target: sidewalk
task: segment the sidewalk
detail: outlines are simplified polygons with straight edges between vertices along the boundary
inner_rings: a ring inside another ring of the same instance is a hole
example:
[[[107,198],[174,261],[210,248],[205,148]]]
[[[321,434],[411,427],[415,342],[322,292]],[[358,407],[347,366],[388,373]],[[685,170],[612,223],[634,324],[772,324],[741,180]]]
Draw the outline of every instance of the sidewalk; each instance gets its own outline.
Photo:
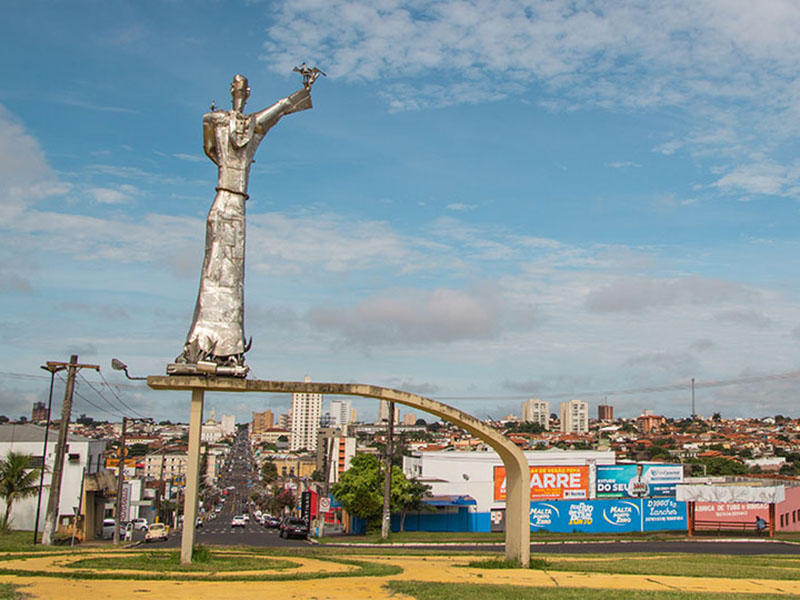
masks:
[[[356,560],[395,565],[403,569],[402,573],[385,577],[336,577],[312,580],[233,582],[198,581],[202,574],[180,574],[181,579],[168,581],[115,579],[111,580],[71,579],[21,575],[0,575],[0,581],[22,586],[19,590],[35,600],[83,600],[87,598],[112,600],[155,599],[189,597],[193,600],[218,600],[222,598],[273,598],[305,600],[411,600],[405,595],[391,594],[384,586],[387,581],[395,580],[484,584],[501,584],[547,588],[556,587],[571,587],[601,589],[675,591],[753,594],[754,600],[765,594],[800,595],[800,581],[740,579],[638,575],[613,575],[516,569],[510,570],[475,569],[458,566],[466,564],[472,556],[347,556]],[[88,555],[82,554],[12,559],[1,563],[5,569],[76,573],[64,564]],[[336,563],[325,563],[324,559],[290,558],[301,565],[296,571],[337,571],[348,568]],[[113,572],[123,578],[125,573]]]

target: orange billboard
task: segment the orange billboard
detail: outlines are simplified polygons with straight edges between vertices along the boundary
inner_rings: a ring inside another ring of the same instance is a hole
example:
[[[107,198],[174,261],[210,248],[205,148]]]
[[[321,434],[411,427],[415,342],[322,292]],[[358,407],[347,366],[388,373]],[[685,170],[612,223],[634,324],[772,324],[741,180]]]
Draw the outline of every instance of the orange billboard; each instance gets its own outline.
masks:
[[[559,466],[549,465],[547,466],[530,466],[530,500],[584,500],[589,498],[589,466]],[[494,466],[494,501],[502,501],[506,500],[506,471],[504,466]]]

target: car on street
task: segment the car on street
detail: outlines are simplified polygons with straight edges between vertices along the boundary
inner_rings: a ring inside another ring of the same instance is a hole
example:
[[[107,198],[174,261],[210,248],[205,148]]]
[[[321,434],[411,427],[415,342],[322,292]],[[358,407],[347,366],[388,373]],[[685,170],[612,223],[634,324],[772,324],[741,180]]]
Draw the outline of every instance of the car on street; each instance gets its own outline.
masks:
[[[285,538],[298,537],[307,538],[309,531],[309,525],[303,518],[288,517],[283,520],[280,526],[280,537]]]
[[[203,520],[201,517],[197,517],[196,520],[196,526],[197,528],[201,528],[203,525]]]
[[[267,515],[264,519],[264,526],[268,528],[276,529],[280,527],[281,523],[281,519],[278,517]]]
[[[104,519],[102,527],[102,539],[112,539],[114,536],[114,530],[116,523],[115,519],[111,518],[112,519]]]
[[[241,515],[237,515],[232,518],[231,527],[243,527],[243,529],[246,525],[245,518]]]
[[[145,534],[145,542],[159,541],[168,540],[168,532],[166,526],[162,523],[154,523],[149,526]]]
[[[135,530],[140,531],[144,531],[148,529],[148,520],[145,518],[135,518],[130,521],[132,522]]]

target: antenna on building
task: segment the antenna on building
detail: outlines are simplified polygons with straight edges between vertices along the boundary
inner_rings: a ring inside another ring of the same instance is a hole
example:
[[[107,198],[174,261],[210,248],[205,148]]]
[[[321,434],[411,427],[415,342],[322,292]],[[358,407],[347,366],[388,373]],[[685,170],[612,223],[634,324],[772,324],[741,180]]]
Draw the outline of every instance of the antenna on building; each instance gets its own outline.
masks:
[[[695,378],[691,378],[691,390],[692,402],[691,417],[693,421],[696,417],[695,404]]]

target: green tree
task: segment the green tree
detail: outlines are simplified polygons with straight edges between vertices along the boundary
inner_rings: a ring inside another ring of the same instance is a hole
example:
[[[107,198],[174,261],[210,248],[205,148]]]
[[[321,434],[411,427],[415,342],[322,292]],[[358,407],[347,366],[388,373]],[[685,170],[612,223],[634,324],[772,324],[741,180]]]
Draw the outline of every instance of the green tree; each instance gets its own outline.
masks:
[[[407,513],[412,512],[422,512],[431,508],[421,500],[430,493],[431,487],[414,479],[409,480],[404,475],[400,469],[393,469],[392,476],[391,504],[393,509],[401,513],[400,523],[400,531],[404,532],[404,524]],[[396,471],[401,477],[396,478]]]
[[[706,465],[706,475],[711,476],[719,476],[747,474],[750,470],[745,465],[737,461],[728,458],[720,457],[714,457],[710,458],[692,459],[691,464]]]
[[[381,516],[383,501],[382,489],[383,481],[378,458],[372,454],[357,453],[353,458],[349,469],[343,473],[339,481],[333,485],[331,490],[334,496],[350,514],[367,520],[368,526]]]
[[[374,455],[359,453],[352,459],[351,466],[341,477],[339,482],[331,488],[334,496],[350,514],[366,519],[369,528],[380,522],[383,506],[383,487],[384,477],[381,461]],[[422,497],[430,491],[430,487],[413,480],[408,480],[399,466],[393,466],[391,480],[390,511],[401,514],[401,531],[404,526],[405,515],[409,512],[423,510]]]
[[[19,499],[23,499],[35,495],[38,491],[38,482],[41,470],[33,466],[33,459],[31,455],[10,451],[5,459],[0,460],[0,496],[6,503],[5,513],[0,527],[6,529],[9,525],[9,516],[14,502]]]
[[[266,506],[270,514],[278,516],[283,513],[285,508],[293,508],[296,504],[296,500],[294,495],[291,490],[287,490],[273,487],[272,493],[266,502]]]

